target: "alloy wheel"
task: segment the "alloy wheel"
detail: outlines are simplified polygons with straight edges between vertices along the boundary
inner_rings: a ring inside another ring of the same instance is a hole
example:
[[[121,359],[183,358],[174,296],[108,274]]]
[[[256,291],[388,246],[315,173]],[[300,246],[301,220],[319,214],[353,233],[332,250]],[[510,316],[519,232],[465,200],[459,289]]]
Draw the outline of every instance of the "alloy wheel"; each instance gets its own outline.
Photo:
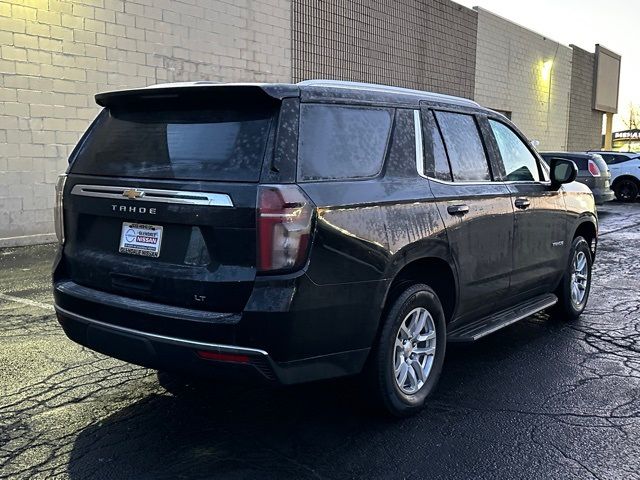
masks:
[[[414,394],[420,390],[428,379],[435,358],[436,346],[436,333],[434,321],[428,310],[422,307],[417,307],[410,311],[402,321],[398,330],[394,346],[393,365],[396,383],[402,392],[409,395]]]
[[[588,261],[585,253],[581,251],[576,251],[574,257],[572,264],[571,283],[571,299],[575,306],[579,306],[583,303],[586,293],[589,278]]]

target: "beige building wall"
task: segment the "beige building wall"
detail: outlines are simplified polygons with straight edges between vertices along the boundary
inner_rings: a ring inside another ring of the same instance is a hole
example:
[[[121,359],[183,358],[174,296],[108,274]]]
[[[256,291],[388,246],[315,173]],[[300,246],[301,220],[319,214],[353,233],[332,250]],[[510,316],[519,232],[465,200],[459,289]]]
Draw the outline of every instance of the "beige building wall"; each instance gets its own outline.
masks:
[[[530,139],[539,141],[538,150],[566,150],[567,144],[572,63],[572,49],[509,21],[482,8],[478,8],[478,34],[476,63],[475,100],[485,107],[511,113],[511,118]]]
[[[291,81],[291,0],[2,0],[0,4],[0,246],[42,242],[53,238],[53,190],[57,175],[66,169],[66,157],[98,111],[92,96],[99,91],[144,86],[157,83],[188,80],[239,81]]]

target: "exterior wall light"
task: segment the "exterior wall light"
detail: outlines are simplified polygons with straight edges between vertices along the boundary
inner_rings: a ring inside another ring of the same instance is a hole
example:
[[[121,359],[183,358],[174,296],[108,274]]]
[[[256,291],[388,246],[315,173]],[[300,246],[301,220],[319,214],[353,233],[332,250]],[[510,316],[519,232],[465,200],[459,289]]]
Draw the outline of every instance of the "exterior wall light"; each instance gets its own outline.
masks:
[[[540,70],[540,77],[543,84],[548,85],[549,85],[550,82],[553,65],[553,60],[545,60],[547,61],[543,61]]]

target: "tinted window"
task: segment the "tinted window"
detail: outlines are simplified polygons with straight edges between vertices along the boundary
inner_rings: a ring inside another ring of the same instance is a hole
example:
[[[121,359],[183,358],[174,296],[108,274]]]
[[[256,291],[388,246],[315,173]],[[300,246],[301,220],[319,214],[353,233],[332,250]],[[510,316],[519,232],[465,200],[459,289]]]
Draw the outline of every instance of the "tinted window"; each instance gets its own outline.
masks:
[[[588,158],[580,156],[573,156],[566,158],[573,161],[576,165],[579,170],[588,170]]]
[[[451,166],[454,181],[482,181],[491,180],[489,169],[484,149],[475,120],[471,115],[446,112],[436,112],[436,117],[441,130]]]
[[[489,121],[499,148],[506,175],[506,179],[510,181],[539,181],[540,177],[538,167],[537,160],[521,139],[507,126],[500,122],[490,119]]]
[[[554,153],[550,154],[548,153],[546,154],[541,154],[544,160],[549,164],[553,158],[557,158],[569,160],[573,161],[576,165],[578,169],[586,170],[588,167],[588,159],[584,156],[579,156],[571,155],[560,153]]]
[[[352,107],[329,105],[303,105],[301,107],[298,171],[299,179],[305,181],[372,177],[381,172],[392,121],[390,109]]]
[[[395,119],[388,148],[386,172],[396,177],[403,176],[409,176],[413,177],[416,171],[416,146],[414,116],[413,110],[398,108],[395,113]]]
[[[431,119],[426,119],[431,121],[427,121],[426,124],[431,131],[429,136],[427,136],[426,148],[427,154],[432,151],[433,157],[433,165],[427,165],[427,175],[433,178],[448,181],[452,181],[451,171],[443,141],[437,123]]]
[[[220,180],[255,181],[259,180],[271,119],[274,113],[270,110],[232,111],[206,110],[176,110],[166,111],[152,109],[143,111],[104,111],[73,162],[72,171],[76,173],[111,176],[134,176],[165,179]]]
[[[601,153],[600,155],[602,156],[606,163],[610,165],[622,163],[629,160],[633,160],[639,158],[640,158],[640,156],[636,157],[632,157],[625,155],[609,154]]]

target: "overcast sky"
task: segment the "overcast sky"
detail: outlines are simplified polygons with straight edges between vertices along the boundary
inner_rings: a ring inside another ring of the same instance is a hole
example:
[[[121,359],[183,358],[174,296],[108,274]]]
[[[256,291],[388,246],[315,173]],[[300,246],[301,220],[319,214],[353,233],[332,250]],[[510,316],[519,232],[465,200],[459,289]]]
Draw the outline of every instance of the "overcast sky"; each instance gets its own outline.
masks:
[[[614,116],[614,131],[626,128],[622,122],[621,115],[628,119],[630,101],[640,107],[640,0],[538,0],[534,2],[513,0],[454,0],[468,7],[478,6],[482,7],[565,45],[574,44],[589,51],[594,52],[596,42],[622,56],[620,90],[618,110],[619,114]]]

